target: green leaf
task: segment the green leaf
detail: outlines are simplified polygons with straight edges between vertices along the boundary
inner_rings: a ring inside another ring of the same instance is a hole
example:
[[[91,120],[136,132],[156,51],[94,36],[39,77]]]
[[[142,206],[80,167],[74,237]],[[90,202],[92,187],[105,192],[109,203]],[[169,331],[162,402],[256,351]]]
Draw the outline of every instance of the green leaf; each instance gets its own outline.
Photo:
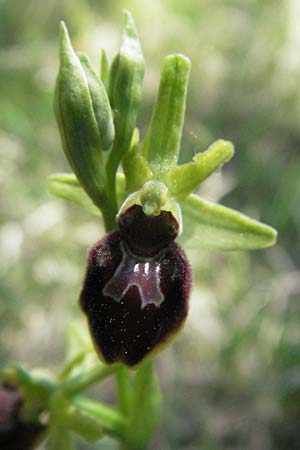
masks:
[[[167,184],[171,194],[177,198],[177,200],[183,200],[192,192],[196,189],[198,185],[212,173],[230,159],[231,159],[234,153],[233,145],[230,142],[222,140],[218,140],[211,145],[206,151],[199,153],[193,158],[193,162],[188,163],[180,166],[176,166],[169,171],[167,175]]]
[[[142,153],[149,162],[151,168],[156,177],[164,181],[164,176],[177,162],[180,149],[180,144],[184,119],[186,99],[187,87],[190,69],[190,60],[181,54],[168,55],[163,62],[162,71],[159,89],[150,124],[144,141],[142,145]]]
[[[100,211],[94,204],[86,193],[81,186],[79,182],[74,174],[61,173],[57,173],[52,175],[48,177],[48,191],[53,195],[57,197],[62,198],[76,204],[93,215],[100,216]],[[125,182],[125,178],[123,174],[118,174],[117,179],[117,193],[120,204],[124,201]]]
[[[248,217],[234,210],[205,200],[191,193],[182,205],[183,221],[183,235],[181,240],[188,245],[188,241],[191,240],[191,246],[195,248],[199,247],[211,249],[226,250],[244,250],[264,248],[275,244],[277,236],[277,232],[271,227]]]

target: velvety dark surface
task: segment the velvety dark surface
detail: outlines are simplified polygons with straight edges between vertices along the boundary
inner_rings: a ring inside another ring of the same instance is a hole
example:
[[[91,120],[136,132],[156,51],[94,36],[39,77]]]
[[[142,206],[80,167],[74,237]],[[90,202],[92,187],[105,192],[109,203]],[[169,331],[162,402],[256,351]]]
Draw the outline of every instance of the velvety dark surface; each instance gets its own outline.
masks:
[[[103,295],[103,290],[106,284],[113,276],[122,261],[123,254],[122,250],[123,240],[119,231],[114,231],[93,246],[89,253],[86,276],[80,299],[81,305],[88,318],[90,329],[95,344],[105,360],[109,363],[121,361],[130,366],[134,366],[150,352],[160,344],[164,342],[178,330],[186,317],[188,310],[188,303],[191,281],[191,273],[189,264],[183,251],[176,243],[172,242],[161,251],[159,262],[160,286],[164,299],[159,306],[149,304],[142,308],[139,289],[134,285],[129,288],[119,302],[108,296]]]
[[[16,423],[15,426],[8,430],[4,431],[0,431],[0,446],[1,450],[33,450],[36,446],[40,440],[44,429],[41,425],[33,424]]]
[[[22,402],[21,396],[18,390],[10,387],[5,387],[0,390],[0,450],[29,450],[34,448],[36,443],[38,442],[45,428],[44,426],[34,423],[25,423],[19,418],[19,413]]]
[[[150,217],[145,215],[141,206],[137,205],[134,205],[129,208],[124,213],[119,216],[118,221],[121,235],[126,241],[129,247],[135,254],[143,256],[152,255],[156,254],[158,251],[164,248],[177,237],[179,226],[176,220],[171,213],[167,211],[163,211],[157,216]]]

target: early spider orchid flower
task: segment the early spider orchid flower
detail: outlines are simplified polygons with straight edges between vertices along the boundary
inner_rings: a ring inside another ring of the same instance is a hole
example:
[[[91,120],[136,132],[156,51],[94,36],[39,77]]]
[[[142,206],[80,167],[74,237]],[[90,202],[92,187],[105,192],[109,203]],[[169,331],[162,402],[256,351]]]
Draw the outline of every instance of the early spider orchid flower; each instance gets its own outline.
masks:
[[[177,166],[184,117],[186,93],[191,61],[181,54],[169,55],[164,59],[159,89],[151,120],[145,137],[141,142],[136,126],[144,69],[144,60],[133,18],[125,11],[125,26],[120,49],[110,66],[103,52],[100,78],[86,56],[74,52],[65,25],[61,24],[60,68],[56,85],[55,109],[64,151],[75,175],[57,174],[49,178],[49,189],[53,194],[74,202],[90,212],[102,216],[108,234],[93,246],[89,252],[86,274],[80,297],[80,304],[87,318],[95,347],[101,359],[110,364],[118,362],[134,367],[161,348],[180,330],[186,318],[191,287],[191,269],[185,253],[175,239],[179,236],[183,244],[190,240],[194,247],[227,250],[246,250],[274,245],[276,234],[274,229],[226,207],[206,201],[193,193],[199,184],[233,156],[234,150],[230,141],[217,140],[206,151],[196,154],[191,162]],[[121,164],[124,173],[117,172]]]

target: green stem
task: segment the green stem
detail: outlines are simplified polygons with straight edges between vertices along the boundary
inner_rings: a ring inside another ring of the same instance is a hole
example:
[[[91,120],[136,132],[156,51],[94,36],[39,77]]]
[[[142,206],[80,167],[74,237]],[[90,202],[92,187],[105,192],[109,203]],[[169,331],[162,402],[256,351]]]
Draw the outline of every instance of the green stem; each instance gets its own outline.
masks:
[[[108,232],[114,230],[116,227],[117,201],[116,203],[116,173],[113,180],[107,180],[107,191],[109,194],[109,198],[107,201],[107,205],[103,206],[103,203],[101,206],[99,205],[100,210],[101,210],[106,231]]]
[[[110,209],[110,213],[114,218],[114,225],[112,228],[110,223],[106,223],[104,217],[105,227],[107,232],[112,230],[115,226],[116,222],[115,223],[115,218],[118,211],[118,207],[116,197],[116,175],[119,164],[119,159],[116,154],[116,147],[118,146],[117,137],[114,142],[113,147],[110,153],[109,157],[107,161],[106,171],[107,175],[107,190],[109,197]]]
[[[82,396],[78,396],[73,400],[73,404],[83,413],[86,413],[89,417],[94,419],[95,421],[99,423],[99,427],[101,427],[105,433],[114,438],[121,439],[124,435],[124,431],[126,424],[126,420],[120,412],[113,409],[104,404],[103,404],[98,401],[94,401],[88,398]]]
[[[95,367],[90,370],[86,371],[65,381],[60,384],[60,388],[62,393],[67,396],[74,396],[80,393],[95,383],[100,381],[106,378],[112,374],[118,369],[119,365],[104,366],[100,365]]]
[[[146,450],[148,447],[150,439],[160,417],[161,409],[161,396],[156,375],[154,366],[152,360],[148,360],[137,370],[134,383],[134,390],[131,409],[128,426],[126,432],[126,442],[128,446],[128,450]]]
[[[120,410],[125,416],[129,416],[131,409],[132,404],[133,388],[132,383],[130,377],[129,371],[126,366],[121,366],[116,374],[117,389],[118,401]]]
[[[56,450],[60,449],[69,450],[75,450],[75,446],[74,439],[70,431],[63,428],[55,427],[50,427],[49,435],[47,443],[47,449],[50,450]]]
[[[71,373],[75,367],[79,366],[79,365],[85,358],[87,354],[90,350],[90,346],[89,346],[85,348],[84,348],[78,353],[65,365],[61,371],[58,376],[58,380],[62,381],[66,379]]]

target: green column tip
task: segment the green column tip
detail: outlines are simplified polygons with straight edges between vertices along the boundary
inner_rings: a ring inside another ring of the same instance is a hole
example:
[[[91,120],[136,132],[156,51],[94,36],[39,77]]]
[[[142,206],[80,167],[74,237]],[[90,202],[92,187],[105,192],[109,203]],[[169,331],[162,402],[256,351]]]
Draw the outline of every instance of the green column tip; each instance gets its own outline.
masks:
[[[148,216],[154,216],[159,215],[163,206],[167,203],[168,197],[168,189],[165,184],[156,180],[151,180],[146,182],[141,190],[140,194],[140,198],[144,213]]]

